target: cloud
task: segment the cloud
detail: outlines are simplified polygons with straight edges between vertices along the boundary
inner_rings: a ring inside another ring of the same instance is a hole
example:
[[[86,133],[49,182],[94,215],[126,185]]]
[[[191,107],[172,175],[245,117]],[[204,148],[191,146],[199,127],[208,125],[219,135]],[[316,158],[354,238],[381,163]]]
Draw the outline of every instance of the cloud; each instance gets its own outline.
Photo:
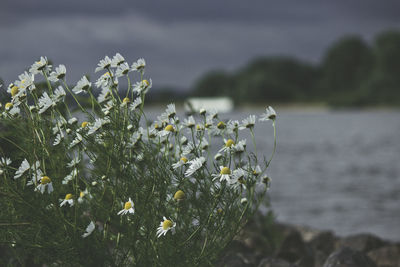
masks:
[[[347,9],[342,12],[339,6],[332,10],[342,15],[326,17],[305,5],[295,5],[285,10],[283,5],[272,6],[267,19],[242,19],[243,15],[235,18],[232,14],[238,13],[241,9],[230,7],[230,12],[223,12],[222,18],[216,19],[218,12],[211,7],[200,6],[198,13],[202,14],[208,9],[210,13],[209,19],[199,16],[190,17],[180,16],[169,19],[155,19],[155,14],[163,12],[156,8],[151,15],[143,4],[138,10],[127,9],[123,12],[98,13],[93,12],[88,15],[83,12],[62,13],[56,14],[27,16],[16,23],[0,24],[0,36],[7,42],[2,42],[0,49],[0,76],[8,82],[12,80],[35,60],[41,56],[46,56],[53,60],[55,64],[66,64],[68,71],[69,82],[73,83],[79,79],[82,74],[87,73],[94,77],[93,71],[98,61],[106,55],[111,56],[117,52],[121,53],[131,62],[143,56],[149,64],[147,73],[153,80],[155,85],[168,85],[180,88],[189,88],[195,80],[208,70],[219,68],[230,70],[236,69],[255,57],[265,55],[293,55],[299,58],[315,62],[319,60],[325,49],[335,40],[344,34],[359,34],[368,39],[374,34],[390,26],[400,26],[399,20],[359,19],[355,16],[351,16],[352,11]],[[262,10],[254,11],[256,18]],[[244,14],[249,12],[249,7],[243,9]],[[185,6],[189,13],[195,11]],[[172,5],[181,2],[174,0]]]

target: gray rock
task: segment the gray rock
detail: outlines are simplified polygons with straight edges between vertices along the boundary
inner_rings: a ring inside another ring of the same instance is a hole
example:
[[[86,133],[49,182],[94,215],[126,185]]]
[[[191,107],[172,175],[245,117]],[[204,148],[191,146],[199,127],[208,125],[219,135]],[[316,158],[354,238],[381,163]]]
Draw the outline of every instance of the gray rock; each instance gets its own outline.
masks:
[[[370,251],[381,247],[385,245],[384,241],[378,237],[371,234],[358,234],[354,235],[351,235],[340,240],[337,244],[337,248],[344,247],[348,247],[354,250],[360,251],[366,253]]]
[[[286,261],[281,259],[269,258],[266,258],[262,259],[258,266],[259,267],[297,267],[297,265],[292,264]]]
[[[292,231],[287,234],[280,246],[275,257],[283,259],[291,263],[295,263],[300,266],[309,267],[314,265],[314,261],[313,252],[311,248],[303,240],[301,234],[297,231]]]
[[[335,248],[335,244],[337,240],[337,239],[331,231],[322,231],[317,234],[311,239],[309,243],[311,247],[315,250],[321,251],[328,255],[333,252]]]
[[[370,258],[360,251],[354,250],[350,248],[346,247],[343,247],[338,250],[332,253],[328,258],[323,266],[324,267],[377,267],[376,265]]]
[[[388,245],[390,246],[385,246],[375,250],[370,251],[367,255],[376,263],[378,267],[399,267],[400,265],[400,246],[392,245]]]

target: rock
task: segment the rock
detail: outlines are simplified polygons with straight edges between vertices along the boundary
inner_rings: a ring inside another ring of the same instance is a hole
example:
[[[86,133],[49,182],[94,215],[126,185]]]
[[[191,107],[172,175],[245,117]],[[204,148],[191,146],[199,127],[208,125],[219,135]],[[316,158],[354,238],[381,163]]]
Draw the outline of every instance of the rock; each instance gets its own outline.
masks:
[[[225,254],[217,264],[217,266],[225,267],[248,267],[255,266],[258,261],[257,259],[257,255],[250,249],[241,241],[237,240],[233,240],[227,249]]]
[[[351,235],[340,240],[337,244],[337,248],[344,247],[348,247],[354,250],[360,251],[366,253],[370,251],[381,247],[385,245],[385,242],[383,241],[378,237],[371,234],[364,233],[366,234],[361,234]]]
[[[333,252],[335,248],[335,244],[337,240],[337,239],[331,231],[321,231],[312,238],[309,243],[310,245],[314,250],[321,251],[328,255]]]
[[[375,263],[367,256],[362,252],[346,247],[342,247],[331,254],[328,258],[323,266],[324,267],[377,267]]]
[[[377,265],[379,267],[399,267],[400,265],[400,246],[392,245],[388,245],[371,251],[367,254]]]
[[[280,246],[275,257],[283,259],[291,263],[296,263],[300,266],[310,267],[314,265],[314,260],[312,250],[303,240],[301,234],[297,231],[292,231],[287,234]]]
[[[262,259],[258,266],[259,267],[297,267],[297,265],[292,264],[286,261],[281,259],[269,258],[266,258]]]

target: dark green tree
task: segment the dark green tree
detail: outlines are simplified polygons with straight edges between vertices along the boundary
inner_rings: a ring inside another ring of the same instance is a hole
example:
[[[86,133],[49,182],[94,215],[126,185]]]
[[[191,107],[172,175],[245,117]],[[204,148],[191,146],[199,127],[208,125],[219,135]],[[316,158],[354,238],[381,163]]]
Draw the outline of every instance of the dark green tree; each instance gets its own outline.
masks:
[[[321,78],[319,84],[320,94],[322,98],[326,98],[330,102],[336,104],[347,104],[353,102],[357,98],[360,93],[362,83],[370,76],[373,68],[374,60],[372,52],[369,46],[358,36],[348,36],[335,43],[327,52],[321,65]]]

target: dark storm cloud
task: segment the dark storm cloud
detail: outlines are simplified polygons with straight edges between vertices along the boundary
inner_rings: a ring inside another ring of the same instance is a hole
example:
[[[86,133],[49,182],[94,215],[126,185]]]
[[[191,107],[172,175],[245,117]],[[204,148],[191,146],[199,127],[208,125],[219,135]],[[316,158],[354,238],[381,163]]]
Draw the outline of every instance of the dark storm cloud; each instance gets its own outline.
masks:
[[[83,72],[92,74],[96,64],[100,58],[120,52],[131,62],[139,57],[144,57],[149,63],[148,73],[153,79],[155,85],[170,85],[180,87],[188,87],[205,71],[216,68],[235,69],[257,56],[277,54],[292,55],[305,60],[317,61],[328,46],[344,34],[358,34],[369,40],[374,34],[385,29],[400,27],[400,2],[392,0],[382,1],[363,0],[353,1],[322,1],[318,0],[300,1],[240,1],[236,0],[224,1],[191,1],[177,0],[139,1],[123,0],[105,1],[101,0],[69,1],[42,0],[38,1],[29,1],[3,0],[0,9],[0,77],[10,82],[36,59],[42,55],[49,57],[57,64],[66,64],[69,73],[70,81],[75,82]]]

